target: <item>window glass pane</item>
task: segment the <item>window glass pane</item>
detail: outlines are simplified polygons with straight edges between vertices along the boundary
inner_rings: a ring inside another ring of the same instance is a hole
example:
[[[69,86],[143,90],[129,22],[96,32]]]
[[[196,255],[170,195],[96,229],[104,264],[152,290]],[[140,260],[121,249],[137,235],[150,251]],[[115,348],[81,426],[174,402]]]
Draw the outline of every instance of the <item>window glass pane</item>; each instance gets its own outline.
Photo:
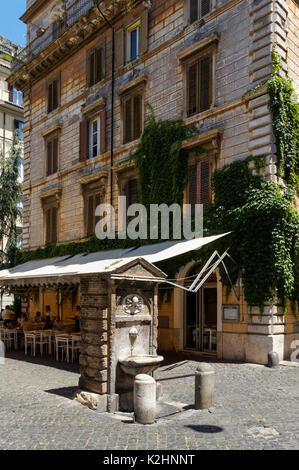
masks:
[[[188,75],[188,115],[191,115],[197,112],[197,91],[198,87],[197,68],[197,64],[195,64],[189,68]]]
[[[130,59],[131,61],[135,60],[138,56],[138,43],[137,45],[138,37],[138,29],[136,29],[130,32]]]

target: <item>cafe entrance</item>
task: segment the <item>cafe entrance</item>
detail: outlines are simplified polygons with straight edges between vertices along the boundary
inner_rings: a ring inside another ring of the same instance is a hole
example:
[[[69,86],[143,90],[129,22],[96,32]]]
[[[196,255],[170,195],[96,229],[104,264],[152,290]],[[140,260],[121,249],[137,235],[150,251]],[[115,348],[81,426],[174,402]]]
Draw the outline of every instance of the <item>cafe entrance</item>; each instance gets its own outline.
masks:
[[[184,336],[184,349],[210,353],[216,353],[217,345],[217,282],[216,275],[213,272],[205,284],[201,287],[197,293],[186,292],[185,297]],[[188,277],[200,272],[201,267],[196,267],[189,273]]]

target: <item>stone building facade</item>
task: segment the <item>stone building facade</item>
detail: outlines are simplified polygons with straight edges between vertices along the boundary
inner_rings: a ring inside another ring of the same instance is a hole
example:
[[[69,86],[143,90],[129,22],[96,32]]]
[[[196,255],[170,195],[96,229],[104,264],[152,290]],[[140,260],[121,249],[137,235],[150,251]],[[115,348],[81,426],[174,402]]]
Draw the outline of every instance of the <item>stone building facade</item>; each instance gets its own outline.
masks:
[[[23,249],[29,250],[45,246],[46,242],[66,243],[83,241],[94,229],[93,208],[100,202],[112,202],[117,208],[117,195],[126,194],[132,202],[136,197],[136,174],[129,158],[137,147],[150,104],[158,119],[181,118],[197,127],[199,134],[183,144],[190,152],[200,146],[207,150],[199,164],[196,202],[202,202],[211,197],[209,181],[214,169],[249,155],[265,155],[267,163],[263,178],[277,181],[275,143],[268,106],[269,99],[265,85],[255,88],[271,75],[273,44],[283,59],[282,75],[288,72],[298,92],[298,2],[294,0],[140,0],[121,0],[99,2],[108,24],[89,0],[70,0],[58,3],[54,0],[27,0],[27,9],[22,18],[27,25],[28,44],[15,63],[10,83],[24,92],[25,119],[24,138],[24,214]],[[216,354],[220,358],[266,363],[268,352],[277,351],[281,359],[290,357],[292,343],[298,336],[298,327],[291,313],[283,318],[281,306],[267,306],[261,319],[257,309],[250,314],[243,296],[238,302],[232,293],[227,300],[217,272],[206,283],[196,299],[190,300],[183,291],[176,289],[170,300],[164,299],[159,308],[159,347],[163,350],[192,350]],[[108,23],[112,24],[115,32],[115,80],[113,134],[114,151],[111,159],[112,105],[111,81],[112,65],[112,31]],[[196,268],[192,263],[182,269],[177,277],[185,277]],[[188,202],[189,190],[187,186],[184,199]],[[228,316],[224,319],[224,306]]]
[[[11,65],[14,55],[21,50],[20,46],[16,46],[7,39],[1,36],[0,37],[0,158],[7,156],[12,144],[13,133],[17,131],[21,140],[21,146],[23,150],[23,130],[24,120],[23,97],[22,92],[17,90],[12,86],[8,84],[7,80],[11,72]],[[11,296],[3,294],[0,300],[0,309],[4,308],[6,304],[11,304],[13,300]],[[19,245],[20,247],[22,228],[21,221],[18,221],[17,227],[19,235]],[[23,177],[23,160],[20,160],[19,165],[19,173],[21,180]],[[0,241],[1,250],[5,250],[6,240],[4,239]]]

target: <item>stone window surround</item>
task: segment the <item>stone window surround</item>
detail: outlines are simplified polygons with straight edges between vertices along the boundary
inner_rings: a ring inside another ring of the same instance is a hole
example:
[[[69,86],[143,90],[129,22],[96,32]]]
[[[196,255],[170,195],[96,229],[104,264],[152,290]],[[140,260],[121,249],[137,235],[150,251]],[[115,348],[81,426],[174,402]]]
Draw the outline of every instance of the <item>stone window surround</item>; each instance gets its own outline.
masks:
[[[178,53],[177,55],[179,63],[183,68],[184,76],[184,113],[183,117],[186,118],[195,117],[193,116],[187,116],[187,102],[188,98],[187,93],[187,68],[191,65],[195,63],[206,56],[210,56],[212,59],[212,82],[211,86],[212,88],[212,92],[211,105],[209,109],[215,107],[216,92],[215,87],[216,87],[215,72],[215,57],[217,52],[217,48],[220,38],[219,33],[214,33],[206,38],[192,45]],[[195,116],[198,116],[202,113],[206,112],[208,110],[205,110],[195,114]]]

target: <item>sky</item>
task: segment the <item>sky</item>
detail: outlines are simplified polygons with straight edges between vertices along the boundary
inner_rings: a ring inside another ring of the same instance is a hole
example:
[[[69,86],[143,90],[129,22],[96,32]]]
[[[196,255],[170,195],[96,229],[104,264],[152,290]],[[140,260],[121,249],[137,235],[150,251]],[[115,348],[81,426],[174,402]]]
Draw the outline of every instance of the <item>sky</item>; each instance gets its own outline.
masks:
[[[26,32],[26,25],[18,19],[25,12],[26,8],[26,0],[1,0],[0,30],[0,35],[7,38],[17,45],[25,46],[26,40],[25,36]],[[5,4],[5,7],[2,5]]]

